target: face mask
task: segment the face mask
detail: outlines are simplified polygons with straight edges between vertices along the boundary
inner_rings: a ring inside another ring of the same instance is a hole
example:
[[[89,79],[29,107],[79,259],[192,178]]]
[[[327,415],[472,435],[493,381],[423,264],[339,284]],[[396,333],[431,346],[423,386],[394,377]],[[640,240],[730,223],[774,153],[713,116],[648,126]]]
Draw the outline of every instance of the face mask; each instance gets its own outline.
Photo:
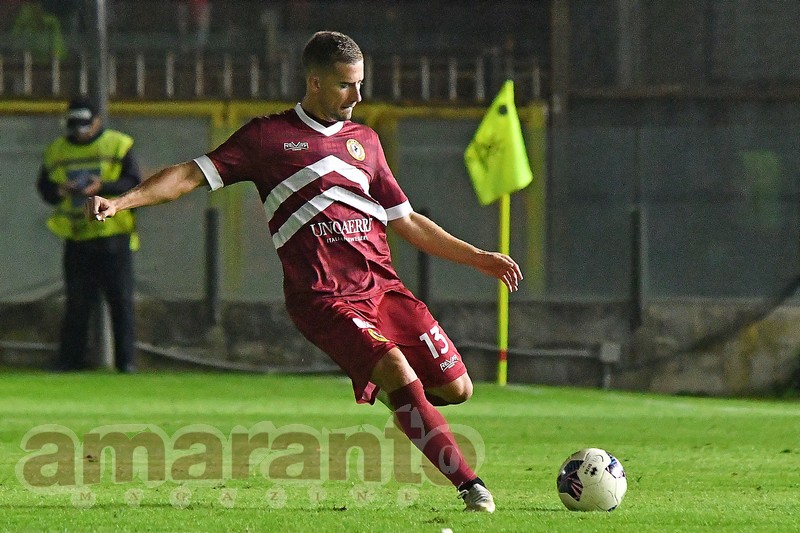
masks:
[[[91,124],[79,124],[69,123],[66,125],[66,129],[68,136],[75,137],[80,137],[85,136],[89,134],[91,130]]]

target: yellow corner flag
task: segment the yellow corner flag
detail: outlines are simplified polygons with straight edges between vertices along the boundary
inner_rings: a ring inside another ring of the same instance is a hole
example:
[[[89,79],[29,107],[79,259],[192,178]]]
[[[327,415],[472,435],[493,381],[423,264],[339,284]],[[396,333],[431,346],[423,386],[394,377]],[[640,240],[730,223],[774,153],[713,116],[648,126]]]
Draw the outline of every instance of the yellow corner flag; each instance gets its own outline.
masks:
[[[514,100],[514,88],[513,81],[507,80],[494,100],[480,124],[464,155],[464,160],[478,198],[482,205],[488,205],[505,195],[520,190],[531,183],[532,175],[522,134],[521,127]]]

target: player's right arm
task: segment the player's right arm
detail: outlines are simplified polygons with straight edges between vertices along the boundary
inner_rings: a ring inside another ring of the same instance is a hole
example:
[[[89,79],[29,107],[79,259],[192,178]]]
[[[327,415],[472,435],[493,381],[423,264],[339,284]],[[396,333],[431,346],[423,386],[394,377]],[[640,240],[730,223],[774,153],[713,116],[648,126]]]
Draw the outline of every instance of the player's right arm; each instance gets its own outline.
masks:
[[[202,185],[207,184],[205,176],[195,161],[189,161],[168,167],[158,172],[140,184],[119,197],[109,199],[98,196],[89,197],[86,204],[87,216],[101,221],[113,216],[118,212],[123,210],[169,202],[174,200]]]

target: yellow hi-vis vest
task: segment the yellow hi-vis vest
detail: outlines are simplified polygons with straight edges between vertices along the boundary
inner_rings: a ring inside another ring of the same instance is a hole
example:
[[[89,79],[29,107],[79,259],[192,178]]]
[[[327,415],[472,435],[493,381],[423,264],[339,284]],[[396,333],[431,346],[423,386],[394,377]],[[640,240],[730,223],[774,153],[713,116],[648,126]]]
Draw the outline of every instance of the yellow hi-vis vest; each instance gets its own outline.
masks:
[[[82,180],[91,175],[99,176],[102,182],[113,182],[119,179],[122,169],[122,160],[133,145],[133,138],[123,133],[112,130],[105,130],[97,139],[87,144],[75,144],[62,137],[52,142],[45,151],[44,162],[50,181],[60,185],[70,180]],[[92,220],[86,216],[84,211],[85,197],[68,195],[57,206],[47,222],[48,228],[59,237],[70,240],[82,241],[122,234],[131,234],[131,249],[138,250],[138,237],[135,232],[135,219],[133,213],[129,210],[119,212],[102,223]]]

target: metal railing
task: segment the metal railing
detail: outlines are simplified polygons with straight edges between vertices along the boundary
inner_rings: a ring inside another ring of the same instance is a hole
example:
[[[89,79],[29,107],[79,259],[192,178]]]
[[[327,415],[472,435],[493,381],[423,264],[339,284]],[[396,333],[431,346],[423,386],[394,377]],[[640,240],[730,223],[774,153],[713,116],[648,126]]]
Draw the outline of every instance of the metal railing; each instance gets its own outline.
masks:
[[[222,99],[279,99],[296,98],[302,91],[304,84],[300,67],[294,58],[287,57],[269,62],[254,54],[249,55],[228,53],[188,55],[168,51],[161,54],[139,52],[110,54],[108,61],[108,91],[111,98],[160,100],[217,98]],[[518,100],[525,101],[541,98],[545,91],[546,77],[535,58],[521,60],[510,57],[477,56],[467,59],[452,57],[394,57],[365,57],[365,81],[363,91],[365,99],[385,101],[444,102],[484,102],[491,99],[505,78],[515,80]],[[32,51],[0,53],[0,97],[57,98],[89,93],[93,66],[87,52],[77,53],[65,60],[54,57],[47,61],[35,60]]]

